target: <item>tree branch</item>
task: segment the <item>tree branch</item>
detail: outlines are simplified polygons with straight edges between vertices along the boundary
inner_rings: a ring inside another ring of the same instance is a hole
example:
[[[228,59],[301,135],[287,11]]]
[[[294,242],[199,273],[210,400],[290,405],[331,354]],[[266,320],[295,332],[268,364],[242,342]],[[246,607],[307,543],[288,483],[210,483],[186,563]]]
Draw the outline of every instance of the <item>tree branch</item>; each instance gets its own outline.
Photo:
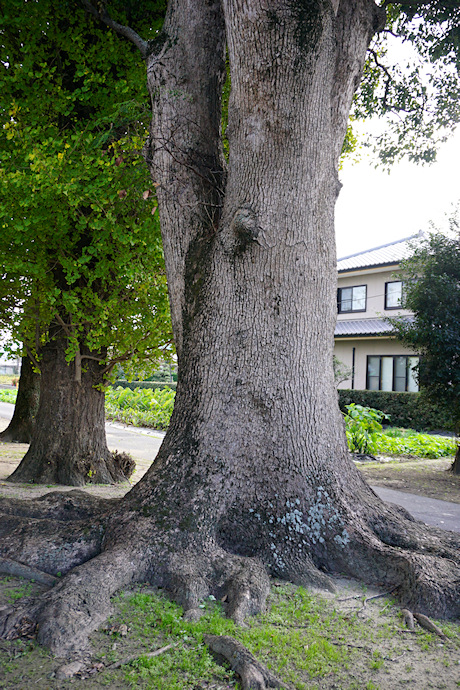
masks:
[[[38,361],[33,354],[29,346],[25,342],[25,347],[27,354],[37,369],[40,369],[39,363]]]
[[[70,329],[68,325],[68,324],[65,323],[62,318],[59,314],[56,314],[56,320],[63,329],[65,333],[68,337],[71,337],[72,333],[71,327]]]
[[[140,51],[143,58],[146,58],[148,50],[148,42],[143,39],[131,28],[120,24],[112,19],[108,14],[104,8],[100,10],[96,9],[88,0],[81,0],[83,5],[87,11],[117,33],[123,36],[132,42]]]

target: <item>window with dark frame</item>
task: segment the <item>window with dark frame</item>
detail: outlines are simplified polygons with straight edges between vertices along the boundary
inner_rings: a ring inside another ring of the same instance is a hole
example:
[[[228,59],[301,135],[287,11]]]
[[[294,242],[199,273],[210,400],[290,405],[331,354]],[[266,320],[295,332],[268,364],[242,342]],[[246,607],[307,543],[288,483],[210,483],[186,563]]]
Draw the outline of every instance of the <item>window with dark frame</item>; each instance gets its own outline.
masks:
[[[384,306],[385,310],[388,310],[402,308],[403,290],[403,281],[390,281],[385,283],[385,295]]]
[[[366,390],[373,390],[411,392],[416,392],[419,390],[414,370],[419,361],[419,357],[410,355],[385,355],[379,356],[367,355],[367,371]]]
[[[362,312],[366,311],[367,285],[339,288],[337,292],[338,313]]]

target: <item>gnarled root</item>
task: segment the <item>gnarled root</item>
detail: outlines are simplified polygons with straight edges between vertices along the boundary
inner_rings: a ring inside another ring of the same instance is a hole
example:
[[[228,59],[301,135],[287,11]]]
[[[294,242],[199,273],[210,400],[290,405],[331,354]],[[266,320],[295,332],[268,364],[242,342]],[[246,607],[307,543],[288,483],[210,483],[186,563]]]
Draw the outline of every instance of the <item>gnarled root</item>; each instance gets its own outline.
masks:
[[[227,661],[234,672],[240,677],[243,690],[265,690],[268,688],[286,688],[288,687],[280,681],[262,664],[239,642],[233,638],[228,636],[221,636],[205,635],[204,640],[208,647],[212,650],[219,660],[223,657]]]
[[[172,555],[158,554],[152,562],[149,580],[169,590],[172,596],[184,609],[184,615],[191,620],[197,620],[202,612],[200,605],[204,598],[211,594],[217,598],[227,600],[227,614],[238,624],[242,624],[246,617],[263,611],[269,591],[269,579],[266,569],[259,560],[230,554],[218,546],[213,539],[204,540],[190,538],[188,547],[175,551]]]
[[[240,625],[248,615],[263,611],[269,590],[268,571],[299,584],[329,586],[332,580],[321,570],[340,572],[392,589],[398,587],[396,594],[405,607],[429,615],[449,618],[460,617],[459,570],[456,546],[460,545],[460,536],[428,528],[378,500],[369,490],[369,502],[350,505],[324,501],[323,513],[316,507],[317,522],[313,529],[306,509],[288,513],[289,520],[268,522],[266,526],[257,518],[257,539],[245,540],[253,551],[244,556],[236,554],[236,541],[226,540],[227,530],[214,535],[212,530],[186,532],[179,527],[159,527],[154,517],[120,502],[118,510],[100,514],[99,507],[87,505],[85,516],[93,515],[89,521],[65,520],[66,513],[76,516],[80,513],[72,503],[65,509],[65,499],[49,496],[37,509],[41,518],[5,516],[7,524],[19,519],[19,529],[2,537],[1,554],[55,575],[58,570],[67,574],[49,591],[33,600],[0,612],[0,636],[11,637],[31,633],[38,624],[38,639],[59,656],[73,655],[86,647],[88,635],[102,623],[111,611],[110,597],[120,588],[136,581],[146,581],[165,588],[183,608],[187,619],[197,619],[202,611],[200,604],[209,594],[226,601],[227,614]],[[44,519],[44,504],[54,519]],[[76,501],[80,492],[71,492]]]
[[[51,575],[35,568],[26,565],[8,558],[4,558],[0,556],[0,573],[35,581],[46,586],[51,587],[58,582],[58,579]]]
[[[26,518],[53,520],[67,522],[79,520],[93,520],[113,507],[120,499],[105,499],[97,497],[78,489],[67,491],[53,491],[45,494],[39,498],[26,500],[7,497],[0,497],[0,514]]]
[[[67,492],[51,492],[37,499],[27,500],[0,498],[0,556],[23,564],[52,575],[65,574],[73,568],[97,556],[101,551],[106,522],[105,515],[116,503],[119,499],[100,499],[78,489]]]
[[[80,654],[87,647],[88,635],[99,627],[106,619],[112,610],[110,598],[117,590],[141,578],[144,570],[142,557],[132,549],[129,550],[106,551],[88,562],[75,568],[52,589],[33,600],[24,601],[17,605],[9,607],[0,612],[0,638],[11,639],[22,636],[26,624],[27,630],[36,629],[38,641],[47,647],[58,657]]]

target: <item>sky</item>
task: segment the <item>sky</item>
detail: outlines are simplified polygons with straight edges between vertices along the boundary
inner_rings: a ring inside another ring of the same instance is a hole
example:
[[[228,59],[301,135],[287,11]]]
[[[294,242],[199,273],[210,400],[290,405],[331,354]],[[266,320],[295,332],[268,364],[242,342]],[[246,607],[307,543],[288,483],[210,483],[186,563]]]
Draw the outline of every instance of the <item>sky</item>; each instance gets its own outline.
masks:
[[[336,205],[336,228],[337,254],[339,258],[410,236],[421,230],[430,230],[430,220],[438,226],[446,222],[445,218],[460,201],[460,126],[453,136],[439,148],[436,162],[426,167],[405,161],[394,165],[390,173],[375,168],[370,157],[364,157],[357,163],[345,161],[340,176],[343,186]]]

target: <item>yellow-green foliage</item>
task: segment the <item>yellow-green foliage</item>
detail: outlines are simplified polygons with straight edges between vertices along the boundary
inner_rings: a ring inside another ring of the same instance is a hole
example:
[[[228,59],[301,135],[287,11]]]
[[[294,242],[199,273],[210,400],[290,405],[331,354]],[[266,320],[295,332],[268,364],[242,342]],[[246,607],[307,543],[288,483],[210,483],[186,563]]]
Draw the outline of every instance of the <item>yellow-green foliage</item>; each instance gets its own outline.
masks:
[[[69,362],[84,345],[108,362],[122,358],[129,370],[129,361],[150,359],[152,365],[172,339],[160,231],[154,189],[141,153],[150,117],[143,61],[134,46],[109,30],[70,0],[42,0],[38,3],[9,0],[2,9],[2,39],[0,69],[0,145],[3,153],[0,168],[0,269],[2,274],[0,323],[12,328],[15,339],[38,351],[54,325],[65,323]],[[158,6],[165,3],[148,0],[142,11],[131,8],[131,16],[124,19],[139,23],[142,19],[147,39],[162,22]]]
[[[119,386],[118,388],[108,388],[106,394],[106,416],[111,419],[119,420],[130,425],[150,427],[158,429],[167,429],[174,406],[175,392],[168,388],[154,390],[137,388],[133,390]]]

